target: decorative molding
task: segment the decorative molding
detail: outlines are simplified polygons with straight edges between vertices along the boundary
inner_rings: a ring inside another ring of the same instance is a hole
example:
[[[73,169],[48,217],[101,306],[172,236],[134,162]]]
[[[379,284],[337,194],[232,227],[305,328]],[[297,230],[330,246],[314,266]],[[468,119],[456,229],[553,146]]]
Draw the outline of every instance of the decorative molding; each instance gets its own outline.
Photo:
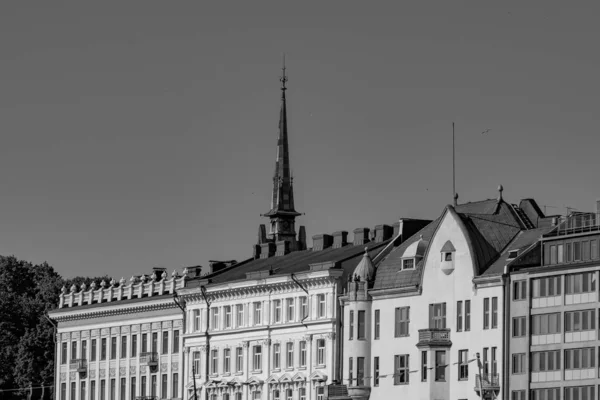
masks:
[[[175,309],[177,307],[174,302],[162,302],[164,303],[139,305],[139,303],[131,304],[131,307],[114,309],[107,309],[105,308],[114,306],[109,303],[103,304],[103,307],[97,307],[89,309],[89,312],[82,312],[76,308],[71,309],[67,308],[56,312],[65,313],[70,311],[77,312],[76,314],[54,315],[51,317],[59,322],[107,317],[121,315],[136,314],[144,312],[149,312],[168,309]],[[180,314],[180,312],[177,308],[177,312]]]
[[[79,339],[81,334],[79,331],[76,331],[71,333],[71,339],[74,340]]]
[[[81,332],[81,337],[85,339],[85,338],[89,338],[90,334],[91,333],[87,330]]]
[[[122,326],[121,329],[121,333],[125,334],[130,333],[130,326]]]
[[[162,322],[162,328],[165,329],[172,328],[173,323],[171,322],[173,321],[166,321]]]
[[[146,373],[146,371],[147,367],[145,366],[140,366],[140,373]]]
[[[204,345],[200,345],[199,347],[198,345],[199,350],[203,353],[205,353],[207,351],[208,347],[209,346]]]
[[[93,329],[91,332],[91,336],[94,337],[100,336],[99,335],[99,329]]]
[[[96,371],[97,370],[93,369],[89,371],[90,377],[91,379],[95,379],[96,377]]]
[[[131,329],[132,333],[136,333],[139,332],[140,328],[138,324],[134,325],[132,325]]]
[[[327,340],[332,341],[336,338],[335,332],[330,332],[325,335],[325,336]]]
[[[62,382],[66,381],[66,374],[65,372],[61,372],[60,375],[60,381]]]
[[[116,373],[116,368],[110,368],[109,371],[109,376],[111,377],[115,377]]]
[[[242,343],[242,347],[245,349],[249,347],[249,341],[243,341]]]
[[[136,373],[136,366],[131,366],[129,367],[130,375],[135,375]]]
[[[142,324],[141,328],[142,332],[148,331],[150,328],[150,324],[148,323],[144,323],[146,324]]]
[[[105,378],[106,374],[106,370],[104,369],[100,369],[99,372],[99,377],[101,378]]]
[[[101,336],[108,336],[110,331],[109,332],[109,328],[102,328],[101,331]]]
[[[116,334],[117,336],[120,332],[120,331],[119,327],[111,327],[111,334]]]
[[[179,363],[175,362],[172,362],[171,364],[171,368],[172,372],[178,372],[179,368],[177,367],[179,367]]]
[[[121,376],[126,375],[127,368],[125,367],[120,367],[119,370],[119,375]]]
[[[154,322],[151,324],[152,330],[157,330],[161,329],[161,323],[159,322]]]
[[[161,372],[167,372],[168,368],[168,364],[166,363],[161,363]]]
[[[71,336],[70,333],[62,333],[62,340],[65,341],[69,341]]]
[[[173,326],[177,328],[183,326],[182,320],[175,320]]]

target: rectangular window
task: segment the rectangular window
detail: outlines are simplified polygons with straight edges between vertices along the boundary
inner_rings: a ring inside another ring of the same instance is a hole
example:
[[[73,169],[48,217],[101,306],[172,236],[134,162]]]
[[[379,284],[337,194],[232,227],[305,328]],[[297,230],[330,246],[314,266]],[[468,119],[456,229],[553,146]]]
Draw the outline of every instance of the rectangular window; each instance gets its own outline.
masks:
[[[84,400],[87,398],[86,395],[86,390],[87,386],[86,385],[86,381],[82,380],[81,382],[80,380],[80,395],[79,399]]]
[[[66,400],[67,396],[66,398],[66,383],[62,382],[64,383],[61,383],[61,394],[60,396],[61,400]]]
[[[582,256],[584,261],[588,261],[590,258],[590,242],[588,241],[583,241],[582,244]]]
[[[82,340],[81,345],[81,355],[80,355],[82,359],[88,359],[87,348],[87,340]]]
[[[595,330],[595,310],[585,310],[569,312],[565,312],[565,332],[573,332],[582,331]]]
[[[552,350],[554,351],[533,352],[532,357],[531,364],[532,372],[537,372],[556,371],[561,370],[560,357],[560,350]]]
[[[162,338],[162,347],[161,345],[162,354],[168,354],[169,346],[169,338],[168,331],[163,331]]]
[[[157,395],[157,377],[156,375],[152,375],[151,378],[151,396],[153,397]]]
[[[219,316],[220,318],[219,312],[219,308],[217,307],[212,307],[211,310],[211,326],[212,330],[218,330],[219,328]]]
[[[557,261],[559,264],[564,263],[564,245],[562,244],[558,244],[557,247]]]
[[[350,310],[349,315],[349,327],[348,340],[353,340],[354,326],[354,311],[352,310]]]
[[[227,374],[231,373],[231,349],[227,348],[223,350],[223,372]]]
[[[127,336],[121,336],[121,347],[120,358],[126,358],[127,352]]]
[[[599,256],[598,251],[598,240],[592,240],[590,243],[591,247],[590,254],[592,260],[594,260],[598,259]]]
[[[194,310],[193,311],[193,321],[194,331],[200,331],[201,327],[201,317],[200,310],[196,309]]]
[[[173,354],[177,354],[179,351],[179,330],[174,330],[173,333],[173,339],[172,352]]]
[[[254,305],[254,325],[261,325],[262,317],[262,303],[259,302],[255,302]]]
[[[90,380],[90,400],[95,400],[96,398],[96,381],[92,380],[91,382]],[[135,379],[134,377],[133,379]],[[133,396],[132,398],[134,398]]]
[[[241,347],[237,347],[236,350],[236,371],[238,372],[242,372],[243,370],[243,348]]]
[[[590,347],[591,348],[586,348],[572,349],[564,350],[564,356],[565,370],[580,369],[588,369],[595,368],[595,355],[594,348]]]
[[[526,391],[524,390],[517,390],[511,392],[511,399],[509,400],[526,400]]]
[[[512,336],[515,337],[522,337],[526,335],[526,317],[522,316],[524,317],[516,317],[512,319]]]
[[[525,353],[519,353],[517,354],[513,354],[512,357],[512,374],[521,374],[525,373]]]
[[[483,329],[489,329],[489,323],[490,309],[489,298],[484,298],[483,311]]]
[[[277,370],[281,368],[280,362],[281,356],[281,347],[279,343],[275,343],[274,345],[273,343],[273,368]]]
[[[274,300],[274,313],[273,322],[276,323],[280,323],[282,320],[282,309],[281,300]]]
[[[319,294],[317,295],[318,305],[318,317],[323,319],[326,315],[326,301],[325,294]]]
[[[466,331],[470,331],[470,310],[471,312],[470,305],[470,300],[466,300],[465,303],[465,317],[464,330]]]
[[[409,269],[414,269],[414,259],[404,259],[403,262],[403,268],[404,270]]]
[[[358,313],[358,332],[357,337],[359,340],[363,339],[363,341],[366,337],[365,316],[365,311],[363,310],[359,310]]]
[[[71,359],[73,360],[77,359],[77,341],[72,341],[71,344]]]
[[[70,399],[76,399],[76,382],[71,382],[71,388]],[[110,399],[113,400],[115,399]]]
[[[560,276],[554,276],[552,277],[547,277],[534,279],[532,280],[533,292],[532,297],[534,298],[561,296],[561,291]]]
[[[581,261],[581,243],[579,242],[573,242],[573,249],[574,261]]]
[[[141,352],[147,352],[148,350],[148,340],[147,333],[143,333],[142,335],[141,348]]]
[[[135,399],[136,397],[136,377],[131,377],[130,384],[130,399]],[[94,384],[93,386],[95,386]]]
[[[286,318],[288,322],[296,321],[295,320],[295,307],[294,298],[288,298],[286,301],[286,314],[287,314]]]
[[[544,388],[542,389],[532,389],[531,392],[530,400],[560,400],[560,388]],[[576,400],[574,399],[568,399],[569,400]],[[568,400],[566,398],[563,400]]]
[[[595,400],[595,387],[590,385],[591,386],[579,386],[565,387],[564,390],[565,394],[564,395],[564,400]]]
[[[289,369],[293,368],[294,351],[294,347],[292,342],[288,342],[287,344],[286,342],[286,367]]]
[[[179,385],[178,380],[178,373],[173,373],[172,382],[172,397],[175,398],[179,397],[178,394],[178,389]]]
[[[456,328],[457,332],[461,332],[462,331],[463,321],[463,302],[461,301],[457,301],[457,315]]]
[[[63,365],[67,364],[68,361],[66,360],[68,359],[67,352],[67,346],[68,346],[67,342],[62,342],[61,353],[61,364]]]
[[[557,264],[557,249],[556,245],[550,245],[550,265]]]
[[[438,381],[445,381],[445,374],[447,365],[446,364],[446,352],[444,351],[435,351],[435,380]]]
[[[421,381],[423,382],[427,381],[428,364],[427,360],[428,356],[428,352],[426,351],[421,351]]]
[[[429,327],[436,329],[446,329],[446,303],[436,303],[429,305]]]
[[[152,346],[151,351],[153,352],[157,352],[158,342],[158,332],[153,332],[152,335]]]
[[[225,319],[225,328],[228,329],[232,327],[232,307],[230,306],[226,306],[224,307]]]
[[[300,297],[300,311],[301,319],[303,320],[307,318],[308,318],[308,300],[306,296],[302,296],[304,297]]]
[[[213,349],[210,353],[211,369],[211,374],[218,374],[218,351],[217,349]]]
[[[458,379],[461,380],[468,380],[468,350],[459,350],[458,359]]]
[[[525,280],[521,280],[513,282],[513,300],[515,301],[526,300],[527,296],[527,281]]]
[[[362,386],[366,385],[365,384],[364,379],[364,361],[365,361],[364,357],[357,357],[357,385]]]
[[[106,360],[107,354],[107,340],[106,338],[102,338],[101,341],[101,355],[100,359],[102,360]]]
[[[409,355],[405,354],[406,355],[395,355],[394,364],[395,368],[394,369],[394,385],[406,384],[409,383]]]
[[[349,386],[355,386],[355,385],[353,381],[353,358],[351,357],[349,357],[348,364],[348,376]],[[356,385],[358,385],[357,383]]]
[[[198,350],[192,353],[193,358],[192,369],[192,374],[195,375],[200,375],[201,371],[201,354]]]
[[[240,304],[236,305],[236,326],[239,327],[243,327],[244,325],[244,306],[243,304]]]
[[[374,381],[374,385],[375,387],[379,386],[379,378],[380,374],[379,365],[379,357],[374,357],[374,375],[373,377]]]
[[[410,307],[401,307],[395,309],[395,337],[409,336],[410,311]]]
[[[573,260],[572,248],[572,244],[570,243],[566,243],[565,247],[566,249],[566,262],[572,262]]]
[[[306,341],[300,341],[299,344],[299,349],[300,353],[299,358],[299,366],[302,367],[306,367],[307,357],[307,350]]]
[[[380,339],[380,310],[378,309],[374,311],[374,339],[376,340]]]
[[[491,349],[492,367],[492,374],[495,375],[497,374],[497,347],[492,347]]]
[[[92,339],[91,344],[91,353],[90,355],[91,361],[96,361],[97,357],[97,341],[96,339]]]
[[[253,346],[253,371],[260,371],[262,368],[262,347],[260,346]]]
[[[147,392],[147,376],[142,376],[141,379],[141,396],[144,397],[146,396]]]
[[[561,322],[560,313],[552,313],[550,314],[543,314],[533,315],[532,318],[531,335],[539,335],[556,334],[561,333]]]
[[[492,301],[492,317],[491,328],[494,329],[498,328],[498,298],[493,296]]]
[[[126,393],[127,389],[126,382],[126,378],[121,378],[120,383],[120,400],[125,400],[126,398]],[[84,397],[80,398],[82,399],[82,400],[86,398]]]
[[[104,379],[103,378],[100,382],[100,400],[106,400],[106,380]]]
[[[167,374],[162,374],[161,387],[161,399],[166,399],[168,394],[167,389],[168,389],[167,384],[167,378],[168,380]]]
[[[483,366],[483,372],[484,374],[488,374],[489,372],[489,349],[488,347],[484,347],[483,350],[482,362]]]
[[[565,276],[566,279],[565,284],[565,294],[575,294],[595,292],[596,290],[596,272],[584,272],[586,273],[570,274]]]
[[[137,357],[137,336],[135,333],[131,338],[131,357]]]
[[[325,339],[318,339],[317,342],[317,365],[322,366],[326,365],[325,364]]]

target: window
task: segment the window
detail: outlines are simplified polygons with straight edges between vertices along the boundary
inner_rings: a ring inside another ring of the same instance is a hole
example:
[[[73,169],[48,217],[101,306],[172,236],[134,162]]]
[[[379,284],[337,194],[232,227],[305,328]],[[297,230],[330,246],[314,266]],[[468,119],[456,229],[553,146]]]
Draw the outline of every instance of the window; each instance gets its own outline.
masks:
[[[376,340],[380,339],[380,311],[378,308],[374,313],[374,339]]]
[[[90,400],[95,400],[96,398],[96,381],[92,380],[91,382],[90,380]],[[135,382],[135,378],[131,378],[134,380]]]
[[[452,252],[443,252],[442,255],[442,261],[452,261]]]
[[[273,400],[281,400],[280,397],[280,391],[276,389],[275,390],[274,389],[272,393],[273,395]]]
[[[590,242],[588,241],[583,241],[582,244],[582,256],[584,261],[586,261],[590,259]]]
[[[218,351],[217,349],[213,349],[210,354],[211,368],[211,374],[218,374]]]
[[[323,319],[326,315],[326,305],[325,294],[319,294],[317,295],[318,305],[318,317]]]
[[[465,317],[464,330],[466,331],[470,331],[470,312],[471,310],[470,305],[471,301],[470,300],[466,300],[465,303]]]
[[[60,396],[61,400],[66,400],[66,383],[62,382],[64,383],[61,383],[61,394]]]
[[[106,380],[104,379],[103,378],[100,382],[100,400],[105,400],[106,398]],[[144,389],[144,393],[145,395],[145,391]]]
[[[146,396],[147,390],[147,378],[146,376],[142,376],[141,379],[141,396]]]
[[[395,309],[395,337],[408,336],[409,334],[409,322],[410,324],[409,315],[409,307],[401,307]]]
[[[294,350],[293,342],[289,342],[287,343],[286,344],[286,366],[288,369],[293,368]]]
[[[586,348],[572,349],[564,350],[565,354],[564,356],[565,370],[578,369],[589,369],[595,367],[595,359],[594,348]]]
[[[548,297],[558,296],[561,295],[561,291],[560,276],[556,276],[552,277],[538,278],[532,280],[533,290],[533,298]]]
[[[353,340],[354,324],[354,311],[352,310],[350,310],[349,315],[349,329],[348,340]]]
[[[167,398],[167,376],[166,374],[162,374],[161,387],[161,399],[163,399]]]
[[[364,379],[364,361],[365,361],[364,357],[357,357],[357,385],[360,386],[365,386]]]
[[[550,264],[557,264],[557,246],[555,245],[550,245]]]
[[[513,354],[512,357],[512,374],[521,374],[525,373],[525,353],[519,353],[517,354]]]
[[[240,304],[236,305],[236,326],[239,327],[243,327],[244,325],[244,306],[243,304]]]
[[[492,319],[491,328],[494,329],[498,328],[498,298],[493,296],[492,301]]]
[[[299,388],[298,391],[299,389],[299,394],[300,400],[306,400],[306,389],[304,388]]]
[[[253,346],[253,371],[260,371],[262,368],[262,348],[259,344],[259,346]]]
[[[322,366],[320,365],[325,365],[325,339],[318,339],[317,342],[317,365]]]
[[[406,384],[409,383],[409,355],[405,354],[406,355],[395,355],[394,362],[394,385]]]
[[[355,386],[353,380],[353,358],[351,357],[349,357],[348,364],[348,385],[351,386]]]
[[[572,387],[564,387],[564,400],[591,400],[595,399],[595,386],[576,386]],[[559,399],[556,396],[555,399]]]
[[[162,347],[161,345],[162,354],[168,354],[169,346],[169,340],[168,331],[163,331],[162,338]]]
[[[262,303],[258,302],[255,302],[254,305],[254,325],[260,325],[262,320]]]
[[[153,352],[157,352],[158,342],[158,332],[153,332],[152,335],[152,347],[151,351]]]
[[[422,351],[421,354],[421,381],[425,382],[426,380],[427,382],[427,377],[428,367],[427,369],[428,361],[427,363],[428,352],[426,351]]]
[[[219,328],[219,308],[217,307],[212,307],[211,310],[211,326],[213,330],[218,330]]]
[[[511,400],[526,400],[526,391],[524,390],[517,390],[511,392]]]
[[[193,321],[194,331],[200,331],[201,327],[201,323],[200,310],[196,309],[194,310],[193,311]]]
[[[231,351],[229,348],[225,348],[223,352],[223,359],[224,363],[223,364],[223,372],[228,375],[231,371]]]
[[[446,328],[446,303],[437,303],[429,305],[429,328],[440,329]]]
[[[521,281],[517,281],[513,282],[513,300],[516,301],[522,300],[526,300],[527,296],[527,287],[526,285],[527,281],[525,280],[519,280]]]
[[[596,291],[596,272],[586,272],[584,273],[566,275],[565,294],[575,294],[592,292]]]
[[[75,399],[76,397],[76,382],[71,382],[71,388],[70,399]],[[110,399],[113,400],[115,399]]]
[[[282,313],[282,309],[281,300],[274,300],[274,312],[273,319],[274,323],[280,323],[281,321]]]
[[[591,259],[594,260],[598,259],[598,241],[596,240],[592,240],[591,243]]]
[[[561,333],[561,320],[560,313],[552,313],[550,314],[540,314],[532,316],[532,320],[531,335],[539,335],[556,334]]]
[[[581,243],[579,242],[574,242],[573,245],[574,261],[580,261],[581,259]]]
[[[178,378],[178,373],[173,373],[172,382],[172,397],[175,398],[179,397],[178,394],[178,385],[179,387]]]
[[[495,375],[497,374],[497,347],[493,347],[491,348],[492,366],[492,374]]]
[[[71,344],[71,359],[73,360],[77,359],[77,341],[72,341]]]
[[[560,263],[564,263],[564,245],[562,244],[558,244],[557,247],[557,262]]]
[[[81,345],[81,351],[80,358],[88,360],[87,349],[87,340],[82,340]]]
[[[458,379],[461,380],[468,380],[468,350],[459,350],[459,352],[458,357],[459,355],[458,364]]]
[[[595,310],[580,310],[582,311],[565,312],[565,332],[573,332],[580,331],[595,330]]]
[[[142,335],[142,341],[141,346],[142,344],[141,352],[145,352],[149,351],[147,349],[148,342],[147,339],[147,335],[148,334],[144,333]]]
[[[62,344],[61,353],[61,364],[63,365],[67,364],[67,358],[68,360],[67,351],[67,342],[63,342]]]
[[[447,365],[446,364],[446,352],[444,351],[435,351],[435,380],[438,381],[445,381],[445,373]]]
[[[484,347],[483,350],[482,364],[483,370],[483,374],[489,374],[489,349],[488,347]]]
[[[325,396],[324,394],[325,390],[324,387],[323,387],[320,386],[316,388],[317,398],[317,400],[324,400]]]
[[[461,301],[457,301],[457,317],[456,328],[457,332],[461,332],[462,331],[463,319],[463,305],[462,307],[463,302]]]
[[[90,355],[91,361],[96,361],[97,357],[97,341],[96,339],[92,339],[91,344],[91,353]]]
[[[560,357],[560,350],[555,350],[551,351],[533,352],[532,355],[532,360],[531,362],[532,372],[539,372],[554,371],[561,370]]]
[[[200,352],[198,351],[194,351],[193,354],[193,361],[192,366],[193,372],[192,370],[193,375],[200,375],[201,368],[201,363]]]
[[[565,248],[566,246],[566,262],[572,262],[573,258],[572,249],[572,244],[570,243],[566,243]]]
[[[152,375],[151,378],[151,396],[153,397],[157,395],[157,377],[156,375]]]
[[[300,307],[301,319],[303,320],[308,317],[308,301],[307,297],[303,296],[305,297],[300,297]]]
[[[120,358],[126,358],[127,352],[127,336],[122,336],[121,339],[121,347]]]
[[[299,366],[302,367],[306,367],[307,355],[307,350],[306,341],[300,341],[299,344],[299,349],[300,353],[299,360]]]
[[[526,335],[526,317],[516,317],[512,319],[512,336],[515,337],[522,337]]]
[[[81,382],[80,380],[80,395],[79,399],[84,400],[86,399],[86,381],[82,380]]]
[[[294,299],[289,297],[286,301],[286,310],[287,315],[286,318],[288,322],[295,321],[295,308]]]
[[[243,348],[241,347],[237,347],[236,350],[236,371],[238,372],[242,372],[243,370]]]
[[[136,357],[137,355],[137,336],[135,333],[131,338],[131,357]],[[95,343],[93,343],[93,344],[95,348]]]
[[[490,309],[489,298],[484,298],[483,315],[483,329],[489,329],[489,323]]]
[[[273,343],[273,369],[280,369],[281,367],[280,362],[281,350],[280,345],[279,343],[275,343],[274,345]]]
[[[560,388],[544,388],[542,389],[532,389],[531,392],[530,400],[560,400]],[[572,400],[574,399],[569,399]]]
[[[173,340],[172,353],[177,354],[179,351],[179,330],[174,330],[173,333]]]
[[[366,332],[365,325],[365,311],[363,310],[359,310],[358,313],[358,333],[357,337],[359,340],[363,339],[364,341]]]
[[[293,390],[291,389],[286,389],[286,396],[285,400],[293,400]]]
[[[374,386],[379,386],[379,377],[380,373],[379,368],[379,357],[374,357]]]
[[[107,340],[106,338],[102,338],[101,341],[101,355],[100,359],[102,360],[106,360],[107,354]]]
[[[403,262],[403,270],[410,269],[414,269],[414,259],[405,259],[401,262]]]
[[[226,306],[224,307],[225,319],[225,328],[228,329],[232,327],[232,307],[230,306]]]

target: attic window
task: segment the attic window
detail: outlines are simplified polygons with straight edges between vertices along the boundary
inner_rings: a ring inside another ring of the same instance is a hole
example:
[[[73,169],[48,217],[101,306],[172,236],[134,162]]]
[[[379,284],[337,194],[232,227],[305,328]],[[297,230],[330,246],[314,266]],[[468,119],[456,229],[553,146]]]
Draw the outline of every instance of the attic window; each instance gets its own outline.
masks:
[[[412,258],[408,258],[410,259],[403,259],[402,264],[402,268],[403,270],[410,269],[414,269],[414,259]]]
[[[508,254],[508,259],[513,259],[517,257],[518,255],[518,250],[510,250]]]
[[[451,252],[443,252],[441,256],[442,256],[442,261],[452,261],[453,259],[453,253]]]

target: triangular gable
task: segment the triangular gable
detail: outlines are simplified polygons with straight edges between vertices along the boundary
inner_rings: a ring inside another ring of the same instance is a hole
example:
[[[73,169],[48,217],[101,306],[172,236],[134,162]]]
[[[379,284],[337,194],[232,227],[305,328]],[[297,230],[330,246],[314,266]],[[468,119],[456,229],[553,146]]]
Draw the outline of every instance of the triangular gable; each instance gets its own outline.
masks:
[[[441,252],[455,252],[456,250],[450,240],[447,240],[445,244],[443,246],[441,250]]]
[[[291,383],[292,381],[292,379],[290,375],[287,373],[280,377],[279,382],[282,383]]]
[[[306,376],[301,372],[299,372],[293,376],[292,379],[295,382],[302,382],[306,381]]]
[[[235,377],[229,381],[228,384],[228,385],[233,386],[241,386],[243,384],[242,381],[239,380],[238,377]]]
[[[263,381],[259,379],[255,376],[251,376],[246,382],[246,384],[251,385],[260,385],[264,382]]]
[[[206,388],[216,388],[220,382],[221,381],[209,380],[205,385]]]
[[[193,390],[194,386],[194,382],[192,378],[186,385],[186,389],[190,389]],[[197,382],[196,381],[197,388],[202,386],[202,384],[200,384]]]
[[[327,381],[327,375],[324,374],[319,371],[314,371],[309,377],[310,380],[313,381],[319,381],[323,382]]]
[[[279,379],[277,375],[276,374],[272,374],[266,381],[267,384],[274,384],[279,383]]]
[[[216,386],[221,387],[227,387],[229,386],[229,382],[224,379]]]

